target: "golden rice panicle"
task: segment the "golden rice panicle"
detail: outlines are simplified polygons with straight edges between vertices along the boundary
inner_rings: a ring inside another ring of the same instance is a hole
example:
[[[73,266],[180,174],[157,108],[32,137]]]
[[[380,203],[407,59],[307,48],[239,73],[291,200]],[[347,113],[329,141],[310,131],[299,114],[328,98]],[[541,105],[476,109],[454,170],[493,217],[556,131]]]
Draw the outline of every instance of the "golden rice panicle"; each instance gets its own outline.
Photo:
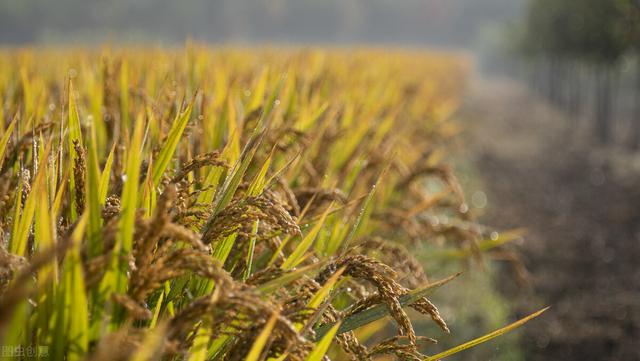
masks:
[[[484,230],[475,224],[452,168],[443,161],[458,128],[452,118],[463,93],[470,62],[464,56],[435,52],[387,50],[214,49],[190,42],[185,49],[13,49],[0,52],[0,165],[0,339],[3,345],[37,345],[50,347],[53,359],[147,359],[150,354],[169,360],[260,360],[275,358],[300,361],[347,357],[353,360],[375,360],[389,356],[412,360],[424,359],[422,342],[438,335],[421,335],[406,311],[409,307],[431,318],[444,333],[449,331],[443,317],[426,296],[454,278],[428,279],[417,253],[423,242],[433,248],[453,246],[463,257],[480,255],[484,249],[477,243]],[[381,329],[362,327],[390,314],[396,337]],[[431,217],[447,217],[451,222],[435,224]],[[425,187],[425,182],[436,183],[435,190]]]

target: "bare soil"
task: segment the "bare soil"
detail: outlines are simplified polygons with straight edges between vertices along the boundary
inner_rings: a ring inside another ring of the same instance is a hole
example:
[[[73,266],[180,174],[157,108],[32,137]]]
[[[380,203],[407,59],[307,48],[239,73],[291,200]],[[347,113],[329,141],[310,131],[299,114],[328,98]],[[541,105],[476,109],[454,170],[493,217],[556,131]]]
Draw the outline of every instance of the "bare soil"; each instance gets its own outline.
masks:
[[[623,156],[615,151],[594,147],[587,134],[589,119],[574,120],[553,110],[543,101],[528,91],[525,85],[502,79],[472,81],[462,115],[467,130],[465,146],[490,200],[483,222],[501,229],[526,227],[528,232],[524,243],[518,247],[523,261],[532,276],[529,287],[515,287],[515,281],[504,279],[501,290],[513,300],[516,313],[521,316],[543,305],[552,307],[546,314],[522,330],[522,346],[527,360],[640,360],[640,175],[637,155]]]

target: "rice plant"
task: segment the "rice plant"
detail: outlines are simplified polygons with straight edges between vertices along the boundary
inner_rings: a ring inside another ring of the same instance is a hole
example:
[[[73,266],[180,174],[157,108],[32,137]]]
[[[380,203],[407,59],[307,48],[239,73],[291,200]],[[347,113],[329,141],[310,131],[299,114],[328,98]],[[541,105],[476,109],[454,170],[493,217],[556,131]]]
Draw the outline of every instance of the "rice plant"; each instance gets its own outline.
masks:
[[[458,258],[479,257],[487,248],[483,228],[473,227],[460,186],[443,156],[458,127],[452,119],[464,88],[469,65],[463,55],[379,50],[208,49],[191,43],[184,49],[8,50],[0,54],[0,237],[0,336],[3,347],[38,347],[36,353],[11,352],[14,359],[93,360],[311,360],[338,359],[373,360],[390,356],[404,360],[437,360],[509,331],[524,321],[444,352],[422,343],[435,341],[439,334],[417,335],[405,309],[410,308],[430,318],[443,334],[450,330],[428,295],[456,278],[431,280],[409,250],[424,241],[456,246]],[[383,317],[397,330],[395,336],[373,344],[358,331]],[[428,192],[422,182],[427,178],[439,181],[440,192]],[[433,223],[432,215],[448,216],[450,223]]]

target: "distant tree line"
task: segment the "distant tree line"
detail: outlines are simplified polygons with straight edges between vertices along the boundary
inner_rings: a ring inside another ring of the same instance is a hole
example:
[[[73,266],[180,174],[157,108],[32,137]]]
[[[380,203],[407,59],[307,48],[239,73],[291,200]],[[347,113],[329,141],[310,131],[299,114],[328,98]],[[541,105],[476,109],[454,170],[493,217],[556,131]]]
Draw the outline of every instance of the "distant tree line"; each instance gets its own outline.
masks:
[[[640,150],[640,0],[530,0],[524,24],[526,29],[520,34],[519,49],[528,61],[530,83],[551,102],[577,119],[587,116],[593,119],[592,132],[595,139],[602,144],[623,143]],[[623,107],[629,121],[625,132],[614,132],[616,106]]]

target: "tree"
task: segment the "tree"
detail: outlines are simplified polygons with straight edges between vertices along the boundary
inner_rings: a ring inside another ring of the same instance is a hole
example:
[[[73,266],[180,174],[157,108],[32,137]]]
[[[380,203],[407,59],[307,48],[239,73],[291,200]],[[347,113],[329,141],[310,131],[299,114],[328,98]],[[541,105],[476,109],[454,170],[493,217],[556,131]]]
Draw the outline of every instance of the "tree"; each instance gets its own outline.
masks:
[[[640,150],[640,1],[636,0],[618,0],[617,3],[624,15],[619,25],[619,31],[630,50],[635,57],[636,63],[635,106],[635,110],[633,118],[633,125],[630,145],[633,150]]]
[[[583,64],[594,70],[597,78],[596,88],[595,134],[600,143],[605,144],[611,142],[612,82],[617,63],[628,47],[628,43],[620,31],[625,12],[617,1],[603,0],[531,0],[527,17],[527,30],[524,40],[523,49],[525,54],[543,59],[548,63],[549,89],[548,95],[551,101],[557,104],[562,104],[562,94],[561,84],[566,84],[565,80],[567,64],[574,64],[570,69],[575,69],[575,64]],[[628,2],[637,2],[637,0],[621,0]]]

